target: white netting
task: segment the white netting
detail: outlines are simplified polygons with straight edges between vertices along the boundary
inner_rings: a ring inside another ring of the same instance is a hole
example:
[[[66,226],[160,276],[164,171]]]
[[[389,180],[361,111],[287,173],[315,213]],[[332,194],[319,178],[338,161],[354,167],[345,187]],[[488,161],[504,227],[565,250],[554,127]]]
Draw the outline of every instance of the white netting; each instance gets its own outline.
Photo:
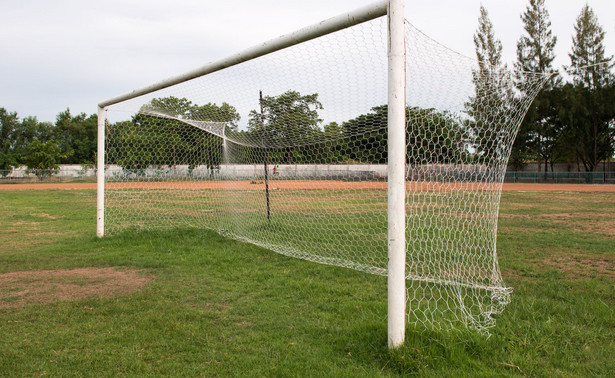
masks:
[[[181,227],[202,227],[294,257],[385,275],[387,266],[387,40],[385,19],[371,21],[210,74],[109,108],[106,132],[106,231],[109,235],[129,228],[154,230]],[[446,329],[463,325],[482,331],[494,324],[491,315],[500,311],[510,295],[501,279],[496,256],[496,230],[501,184],[510,149],[522,117],[545,77],[531,79],[523,99],[514,91],[508,76],[478,68],[476,62],[446,49],[406,23],[407,55],[407,240],[408,318],[411,323]]]

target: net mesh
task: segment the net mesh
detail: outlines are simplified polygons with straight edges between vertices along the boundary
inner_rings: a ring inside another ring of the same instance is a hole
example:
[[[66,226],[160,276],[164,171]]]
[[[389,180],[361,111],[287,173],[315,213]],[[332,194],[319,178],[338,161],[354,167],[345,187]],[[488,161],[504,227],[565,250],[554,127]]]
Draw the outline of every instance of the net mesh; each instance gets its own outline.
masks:
[[[260,245],[281,254],[381,275],[387,275],[387,50],[386,19],[377,19],[110,107],[107,112],[105,189],[106,233],[186,227],[209,228],[236,239]],[[433,329],[471,328],[485,333],[494,323],[492,315],[501,311],[511,294],[502,281],[496,256],[496,231],[501,185],[511,146],[524,113],[546,77],[531,75],[523,91],[515,91],[508,72],[482,66],[438,44],[406,22],[407,78],[406,234],[408,322]]]

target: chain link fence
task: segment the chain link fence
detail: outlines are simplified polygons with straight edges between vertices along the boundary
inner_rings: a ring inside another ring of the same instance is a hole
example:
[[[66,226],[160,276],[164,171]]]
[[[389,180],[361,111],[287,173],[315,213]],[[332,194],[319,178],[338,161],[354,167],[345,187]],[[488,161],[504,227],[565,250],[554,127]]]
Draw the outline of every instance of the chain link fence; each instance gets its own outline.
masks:
[[[525,171],[506,171],[504,181],[506,183],[542,183],[565,184],[615,184],[615,172],[549,172]],[[4,184],[15,183],[52,182],[96,182],[96,169],[92,168],[84,169],[31,170],[0,170],[0,183]],[[374,180],[382,180],[387,174],[380,169],[374,169],[370,177]],[[280,174],[287,174],[286,170],[280,169]],[[373,165],[366,170],[370,170],[374,168]],[[299,168],[293,166],[295,170]],[[367,181],[371,181],[367,176]]]
[[[548,172],[526,171],[506,171],[504,181],[506,183],[543,183],[566,184],[615,184],[615,172]]]

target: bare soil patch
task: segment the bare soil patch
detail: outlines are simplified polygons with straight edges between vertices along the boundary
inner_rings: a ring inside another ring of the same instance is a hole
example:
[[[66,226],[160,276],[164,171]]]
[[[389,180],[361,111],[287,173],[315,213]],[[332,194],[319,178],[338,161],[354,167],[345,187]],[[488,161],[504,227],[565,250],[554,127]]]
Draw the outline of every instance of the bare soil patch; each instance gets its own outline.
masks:
[[[553,256],[545,260],[544,264],[550,267],[558,270],[565,274],[569,279],[580,278],[591,278],[595,276],[609,278],[607,279],[615,280],[615,262],[612,258],[605,256],[599,257],[563,256]]]
[[[82,268],[67,270],[49,270],[13,272],[0,274],[0,308],[13,308],[36,304],[82,299],[90,297],[111,297],[128,294],[141,289],[154,278],[136,270],[120,270],[109,266],[108,268]]]
[[[52,220],[58,219],[58,216],[54,216],[46,213],[33,213],[35,214],[31,214],[31,215],[39,217],[46,218]]]

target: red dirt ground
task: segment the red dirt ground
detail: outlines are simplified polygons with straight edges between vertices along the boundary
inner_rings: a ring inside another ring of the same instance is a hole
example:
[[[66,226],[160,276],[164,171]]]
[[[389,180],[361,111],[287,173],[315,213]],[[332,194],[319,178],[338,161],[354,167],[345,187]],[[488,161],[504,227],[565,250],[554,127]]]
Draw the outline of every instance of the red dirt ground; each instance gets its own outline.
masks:
[[[162,189],[250,189],[264,189],[264,183],[260,180],[257,184],[252,181],[201,181],[197,182],[144,182],[122,183],[108,183],[107,188],[119,189],[123,188]],[[272,180],[269,185],[271,190],[286,189],[386,189],[386,182],[350,182],[327,180]],[[502,186],[504,191],[562,192],[615,192],[615,185],[559,184],[544,184],[506,183]],[[61,189],[67,190],[96,189],[96,183],[38,183],[34,184],[0,184],[0,190],[38,190]],[[451,184],[445,184],[437,189],[492,189],[490,185],[466,184],[453,188]],[[438,184],[433,183],[411,183],[407,184],[408,189],[436,189]]]

